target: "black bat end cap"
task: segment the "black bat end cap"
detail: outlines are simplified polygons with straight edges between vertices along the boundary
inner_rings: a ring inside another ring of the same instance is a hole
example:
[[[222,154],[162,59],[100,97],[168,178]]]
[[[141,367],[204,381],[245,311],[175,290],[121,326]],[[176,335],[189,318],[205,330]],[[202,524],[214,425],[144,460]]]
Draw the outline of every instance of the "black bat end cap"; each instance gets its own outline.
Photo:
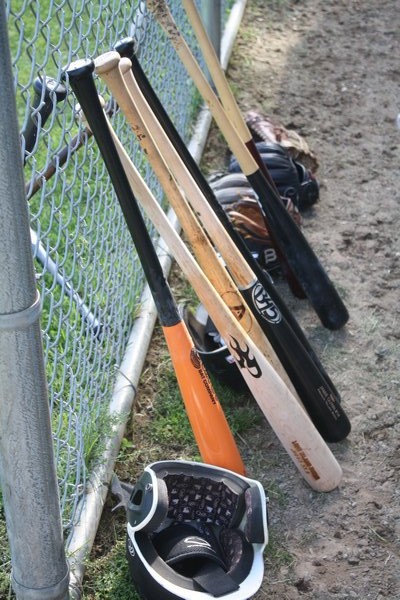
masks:
[[[37,77],[34,82],[33,85],[35,92],[41,95],[44,87],[45,91],[44,96],[45,100],[49,99],[52,93],[55,93],[57,102],[64,100],[67,94],[67,89],[62,83],[51,77],[46,76],[45,78]]]
[[[66,79],[68,78],[71,81],[80,79],[85,78],[93,73],[95,68],[94,61],[89,58],[85,59],[80,59],[69,64],[69,66],[64,69],[63,74],[63,78]]]
[[[130,58],[135,54],[136,50],[136,44],[134,38],[130,37],[125,37],[117,42],[114,48],[120,55],[121,57],[125,57]]]

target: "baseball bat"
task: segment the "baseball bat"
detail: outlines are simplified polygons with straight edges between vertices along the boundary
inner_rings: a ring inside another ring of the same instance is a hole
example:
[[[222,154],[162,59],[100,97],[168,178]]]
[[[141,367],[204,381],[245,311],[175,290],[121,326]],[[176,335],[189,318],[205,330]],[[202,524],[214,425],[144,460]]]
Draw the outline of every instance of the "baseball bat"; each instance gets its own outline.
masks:
[[[257,193],[258,199],[267,220],[269,229],[296,276],[315,311],[325,327],[334,330],[344,326],[349,317],[348,311],[338,293],[303,234],[288,213],[277,194],[245,145],[227,115],[220,101],[212,89],[191,51],[178,29],[164,0],[148,0],[147,7],[154,15],[166,33],[185,67],[208,106],[231,151],[236,157],[243,173]]]
[[[278,307],[283,317],[278,326],[284,327],[287,323],[301,342],[306,352],[310,355],[331,389],[334,390],[334,385],[319,360],[302,329],[272,283],[269,277],[254,258],[241,237],[233,227],[224,211],[216,200],[214,192],[202,173],[199,167],[187,148],[146,76],[135,54],[135,43],[133,37],[125,37],[116,44],[115,49],[122,56],[130,59],[132,63],[132,69],[136,80],[150,106],[181,158],[204,195],[206,199],[231,237],[264,289],[268,291],[274,305]],[[291,338],[288,338],[288,347],[292,346]],[[339,394],[335,391],[335,396],[340,400]],[[302,356],[303,352],[301,350],[298,355]]]
[[[49,181],[54,175],[67,161],[72,154],[82,147],[90,136],[86,130],[82,130],[77,135],[73,137],[71,141],[55,154],[54,156],[38,175],[32,181],[28,181],[25,186],[25,190],[27,201],[29,201],[43,186],[43,181]]]
[[[47,120],[53,111],[55,104],[65,99],[67,94],[66,88],[61,82],[57,82],[54,78],[46,77],[44,79],[37,77],[34,81],[33,85],[34,93],[34,98],[32,103],[33,111],[30,115],[25,128],[22,134],[24,141],[24,165],[28,156],[32,151],[35,146],[39,129],[44,126]]]
[[[41,78],[37,77],[33,83],[34,95],[33,104],[34,112],[31,114],[26,126],[22,132],[22,137],[24,141],[24,165],[26,161],[27,154],[31,153],[35,146],[39,128],[44,127],[56,104],[64,100],[67,94],[67,90],[63,84],[50,77]],[[46,250],[39,238],[36,231],[30,228],[31,244],[34,256],[47,272],[51,274],[63,290],[66,295],[74,301],[81,316],[84,322],[88,323],[95,338],[100,338],[102,333],[103,327],[99,320],[97,319],[68,281],[60,272],[59,268]]]
[[[123,77],[123,73],[119,68],[119,63],[125,74],[131,74],[131,62],[127,59],[120,59],[118,52],[108,52],[95,59],[95,71],[107,85],[132,128],[169,201],[177,216],[183,230],[199,264],[218,293],[262,352],[267,358],[293,394],[296,394],[290,379],[281,364],[258,322],[254,318],[249,308],[237,288],[229,273],[223,265],[210,241],[174,178],[179,174],[179,170],[173,169],[172,160],[176,159],[174,148],[167,146],[162,158],[160,150],[164,146],[161,127],[158,131],[162,137],[153,138],[157,124],[154,119],[150,124],[151,114],[144,101],[141,105],[136,106]],[[210,208],[211,218],[207,224],[207,234],[212,237],[217,227],[217,234],[227,235]],[[235,254],[231,260],[241,258],[235,246],[234,249]],[[194,206],[198,213],[198,205]]]
[[[165,278],[155,250],[135,198],[131,190],[109,131],[105,114],[98,98],[93,78],[94,64],[92,60],[78,60],[70,65],[63,75],[68,79],[86,117],[89,126],[95,138],[107,169],[131,235],[156,306],[160,322],[170,354],[183,400],[202,458],[205,462],[225,467],[244,474],[244,466],[234,439],[206,371],[194,346],[189,333],[180,315],[168,283]]]
[[[318,432],[304,409],[293,396],[218,295],[152,195],[113,131],[101,107],[92,75],[95,64],[90,60],[82,60],[70,65],[66,72],[72,87],[96,139],[123,207],[127,215],[138,210],[133,190],[145,200],[145,210],[164,240],[219,330],[244,377],[249,388],[275,432],[299,471],[312,488],[318,491],[330,491],[339,485],[342,475],[341,468],[331,451]]]
[[[190,2],[182,2],[190,23],[194,32],[212,80],[219,95],[220,100],[231,122],[236,128],[239,135],[255,159],[259,168],[267,179],[279,199],[280,194],[268,169],[262,160],[255,144],[250,143],[252,139],[250,135],[249,145],[247,145],[247,138],[242,137],[243,130],[239,127],[240,123],[237,119],[237,113],[231,109],[230,98],[235,102],[232,92],[226,81],[225,76],[221,67],[214,48],[210,41],[206,30],[195,5]],[[294,295],[300,298],[305,298],[306,295],[295,273],[289,264],[285,255],[282,251],[274,232],[269,229],[270,239],[276,251],[282,270]],[[267,227],[268,222],[264,215]],[[225,97],[229,100],[225,103]]]
[[[230,89],[220,84],[220,80],[224,75],[221,68],[217,70],[215,63],[210,57],[215,58],[219,66],[220,64],[215,51],[210,41],[206,30],[204,27],[199,14],[194,4],[182,2],[190,23],[194,32],[207,67],[220,99],[228,117],[236,128],[244,143],[246,142],[242,135],[242,130],[238,128],[233,116],[236,116],[228,110],[224,100],[224,96],[229,94],[233,96]],[[305,298],[306,296],[297,276],[295,272],[291,267],[285,254],[280,247],[279,242],[276,238],[274,231],[272,231],[264,214],[263,216],[270,235],[271,242],[274,247],[284,275],[294,295],[298,298]],[[280,195],[272,177],[257,151],[257,147],[250,144],[248,148],[252,154],[262,172],[277,195],[280,199]],[[213,52],[211,52],[210,44],[211,44]]]
[[[98,71],[110,88],[134,129],[144,140],[148,134],[138,122],[141,118],[148,121],[148,128],[172,171],[213,241],[218,247],[227,267],[266,336],[270,341],[305,407],[318,430],[327,441],[339,441],[345,438],[350,430],[350,423],[338,399],[336,390],[330,386],[309,354],[305,353],[300,341],[285,323],[279,310],[271,301],[267,292],[263,290],[239,250],[223,227],[168,138],[158,123],[135,82],[128,64],[130,59],[121,59],[119,64],[118,54],[110,52],[95,60],[99,66]],[[131,103],[126,101],[126,91],[131,92]],[[132,104],[134,96],[137,106],[134,116]],[[124,71],[126,84],[122,80],[120,71]],[[266,310],[260,310],[260,303]],[[177,203],[173,203],[174,210]],[[195,245],[197,236],[195,232]]]

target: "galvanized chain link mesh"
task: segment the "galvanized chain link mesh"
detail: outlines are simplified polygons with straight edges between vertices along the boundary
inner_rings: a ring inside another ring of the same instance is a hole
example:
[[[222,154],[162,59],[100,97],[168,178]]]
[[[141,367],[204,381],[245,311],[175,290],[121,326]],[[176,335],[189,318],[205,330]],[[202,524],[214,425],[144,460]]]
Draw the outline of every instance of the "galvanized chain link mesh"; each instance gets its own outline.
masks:
[[[32,243],[38,288],[41,294],[43,343],[47,373],[62,516],[65,529],[70,528],[93,461],[102,452],[101,441],[110,426],[107,415],[117,369],[122,359],[144,284],[142,272],[121,212],[94,139],[84,133],[84,126],[76,120],[75,99],[71,91],[59,103],[52,93],[52,112],[45,123],[39,113],[45,101],[43,94],[35,101],[34,82],[37,77],[52,77],[59,85],[63,68],[77,58],[94,57],[111,49],[118,40],[128,35],[135,36],[142,66],[161,97],[172,119],[185,140],[189,140],[192,121],[200,105],[195,90],[173,49],[158,26],[146,12],[146,3],[142,1],[94,0],[7,0],[7,11],[17,104],[21,133],[21,150],[25,163],[24,169],[32,232]],[[158,199],[162,201],[160,189],[132,134],[119,113],[110,117],[121,140]],[[172,0],[168,4],[196,54],[196,50],[180,1]],[[33,148],[28,152],[23,134],[31,119],[37,124],[38,132]],[[97,78],[97,88],[108,104],[111,98]],[[52,163],[54,174],[47,181],[42,172]],[[223,16],[229,3],[223,3]]]

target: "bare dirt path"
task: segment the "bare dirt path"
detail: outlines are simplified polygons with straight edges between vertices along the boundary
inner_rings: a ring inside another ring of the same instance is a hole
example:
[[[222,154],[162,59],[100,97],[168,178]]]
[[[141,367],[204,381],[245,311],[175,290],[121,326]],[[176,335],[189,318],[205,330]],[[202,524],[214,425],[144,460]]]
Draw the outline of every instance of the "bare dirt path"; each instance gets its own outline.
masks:
[[[352,431],[347,441],[331,446],[345,474],[340,488],[328,494],[314,493],[302,482],[274,436],[265,426],[247,437],[246,458],[252,474],[270,487],[271,548],[267,551],[265,581],[256,598],[339,600],[354,598],[361,600],[400,599],[399,416],[400,350],[399,302],[400,298],[399,235],[400,131],[396,126],[396,117],[400,110],[400,10],[394,1],[307,0],[303,2],[249,0],[228,73],[242,110],[256,108],[303,134],[317,155],[321,165],[317,174],[321,187],[320,203],[304,217],[303,231],[343,297],[350,312],[350,322],[339,333],[324,330],[307,301],[294,300],[283,283],[279,288],[300,322],[342,396],[343,405],[352,422]],[[204,163],[211,169],[222,166],[219,136],[212,130]]]

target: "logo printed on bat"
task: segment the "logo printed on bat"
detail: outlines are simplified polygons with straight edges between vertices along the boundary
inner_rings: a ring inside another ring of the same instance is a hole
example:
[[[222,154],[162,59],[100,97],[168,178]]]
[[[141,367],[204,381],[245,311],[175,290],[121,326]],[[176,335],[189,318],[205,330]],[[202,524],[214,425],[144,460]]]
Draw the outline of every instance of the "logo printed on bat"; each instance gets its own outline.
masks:
[[[207,372],[205,368],[198,352],[195,348],[192,348],[190,352],[190,360],[194,368],[199,371],[199,374],[202,380],[204,385],[208,392],[212,404],[217,404],[217,397]]]
[[[252,296],[254,304],[257,309],[262,316],[269,322],[274,324],[278,324],[282,320],[282,316],[279,310],[271,298],[259,281],[253,288],[252,292]]]
[[[236,339],[231,335],[232,342],[229,344],[234,357],[237,361],[238,365],[241,369],[246,368],[251,375],[255,378],[261,377],[262,373],[261,369],[255,357],[250,357],[250,348],[246,345],[244,349],[240,347],[240,345]]]

